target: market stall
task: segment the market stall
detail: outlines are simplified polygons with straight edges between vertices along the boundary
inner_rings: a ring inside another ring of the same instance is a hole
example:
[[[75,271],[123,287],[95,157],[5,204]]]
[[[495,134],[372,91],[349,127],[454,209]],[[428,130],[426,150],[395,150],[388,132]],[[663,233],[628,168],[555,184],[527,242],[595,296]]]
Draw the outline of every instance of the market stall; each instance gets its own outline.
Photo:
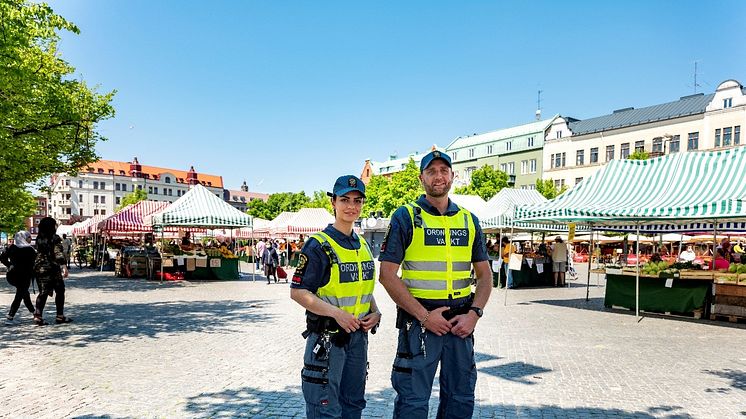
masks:
[[[740,230],[746,217],[744,202],[746,195],[746,184],[739,182],[719,182],[713,187],[713,180],[729,178],[730,174],[746,171],[746,148],[736,148],[721,151],[678,153],[648,160],[614,160],[573,189],[546,203],[520,207],[516,210],[516,219],[523,222],[564,223],[572,222],[584,224],[596,229],[643,232],[694,232],[711,231],[716,239],[720,230]],[[684,268],[680,269],[669,267],[654,275],[641,275],[643,269],[637,261],[635,272],[614,268],[606,274],[611,276],[613,284],[606,292],[607,306],[626,300],[626,308],[635,308],[639,317],[639,310],[675,312],[685,309],[688,314],[696,310],[707,311],[707,298],[714,282],[728,279],[729,273],[710,271],[703,273]],[[655,294],[656,298],[640,297],[643,292]],[[645,179],[645,182],[629,182],[628,179]],[[627,298],[631,292],[635,297],[634,304]],[[715,304],[712,315],[719,314]],[[697,289],[690,293],[683,291],[691,288]],[[639,241],[636,250],[639,262]],[[682,299],[688,299],[688,303],[682,304]],[[654,272],[650,264],[648,272]]]
[[[252,226],[252,220],[250,216],[236,209],[201,185],[196,184],[185,194],[165,209],[144,218],[144,224],[153,226],[158,232],[169,227],[192,228],[219,228],[232,229]],[[187,279],[239,279],[238,258],[225,248],[221,247],[218,253],[192,245],[186,246],[162,243],[162,267],[160,275],[161,279],[178,279],[182,276]],[[166,273],[172,274],[167,278]]]
[[[533,232],[555,232],[568,231],[567,225],[529,223],[517,222],[514,218],[515,209],[518,205],[543,203],[548,200],[535,190],[504,188],[486,203],[485,215],[479,220],[485,233],[497,233],[501,236],[505,233],[510,233],[511,242],[533,241]],[[510,266],[514,288],[538,286],[554,286],[551,259],[547,255],[521,250],[519,254],[520,266],[516,260]],[[500,265],[502,262],[498,254],[495,265]],[[518,236],[515,232],[527,232],[526,236]]]

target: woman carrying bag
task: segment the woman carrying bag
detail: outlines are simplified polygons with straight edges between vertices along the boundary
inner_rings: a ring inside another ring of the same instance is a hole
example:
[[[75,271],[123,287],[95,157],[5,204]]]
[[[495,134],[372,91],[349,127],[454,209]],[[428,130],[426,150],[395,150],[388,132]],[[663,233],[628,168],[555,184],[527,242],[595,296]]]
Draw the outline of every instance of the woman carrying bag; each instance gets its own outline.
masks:
[[[33,276],[34,263],[36,256],[36,252],[31,245],[31,234],[27,231],[20,231],[14,235],[14,243],[5,251],[0,255],[0,261],[9,268],[6,277],[10,285],[16,287],[15,297],[11,305],[5,321],[5,325],[14,325],[13,321],[22,301],[30,313],[34,313],[34,307],[28,290]]]
[[[55,323],[60,324],[73,321],[64,315],[65,289],[64,278],[68,276],[68,271],[65,261],[65,257],[61,239],[56,233],[56,222],[54,218],[46,217],[40,220],[37,241],[37,252],[34,270],[39,288],[39,293],[36,300],[36,310],[34,314],[34,321],[36,325],[43,326],[47,324],[43,317],[43,311],[47,298],[55,294],[56,315]]]

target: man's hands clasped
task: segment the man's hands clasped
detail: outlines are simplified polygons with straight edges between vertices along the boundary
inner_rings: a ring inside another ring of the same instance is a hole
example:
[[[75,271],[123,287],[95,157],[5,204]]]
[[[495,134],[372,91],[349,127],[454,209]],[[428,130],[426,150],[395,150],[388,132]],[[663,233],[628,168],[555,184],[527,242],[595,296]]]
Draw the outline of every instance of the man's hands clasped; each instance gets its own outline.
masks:
[[[465,314],[455,316],[451,320],[447,320],[443,317],[443,313],[450,308],[445,306],[436,309],[429,312],[425,319],[421,323],[426,329],[439,336],[442,336],[450,332],[458,337],[465,338],[471,335],[475,327],[479,317],[472,310]]]

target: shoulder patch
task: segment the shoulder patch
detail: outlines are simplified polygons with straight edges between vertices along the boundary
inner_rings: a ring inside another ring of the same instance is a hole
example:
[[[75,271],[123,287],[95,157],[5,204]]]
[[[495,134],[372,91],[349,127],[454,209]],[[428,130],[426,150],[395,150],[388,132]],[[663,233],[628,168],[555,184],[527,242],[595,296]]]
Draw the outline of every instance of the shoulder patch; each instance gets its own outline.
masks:
[[[300,285],[302,282],[302,278],[304,274],[306,265],[308,260],[305,254],[301,253],[299,256],[298,265],[293,275],[292,282],[295,284]]]
[[[389,225],[383,239],[381,244],[380,249],[381,252],[385,252],[385,251],[389,237],[392,227],[390,223]]]

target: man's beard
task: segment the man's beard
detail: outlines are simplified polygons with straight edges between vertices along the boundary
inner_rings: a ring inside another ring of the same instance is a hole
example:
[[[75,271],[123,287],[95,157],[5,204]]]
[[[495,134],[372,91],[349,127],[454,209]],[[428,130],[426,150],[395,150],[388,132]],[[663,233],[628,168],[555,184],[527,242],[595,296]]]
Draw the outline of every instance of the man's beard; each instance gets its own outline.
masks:
[[[447,196],[452,186],[452,182],[448,182],[444,188],[439,186],[437,191],[435,187],[422,184],[424,189],[425,189],[426,195],[436,198],[439,198]]]

